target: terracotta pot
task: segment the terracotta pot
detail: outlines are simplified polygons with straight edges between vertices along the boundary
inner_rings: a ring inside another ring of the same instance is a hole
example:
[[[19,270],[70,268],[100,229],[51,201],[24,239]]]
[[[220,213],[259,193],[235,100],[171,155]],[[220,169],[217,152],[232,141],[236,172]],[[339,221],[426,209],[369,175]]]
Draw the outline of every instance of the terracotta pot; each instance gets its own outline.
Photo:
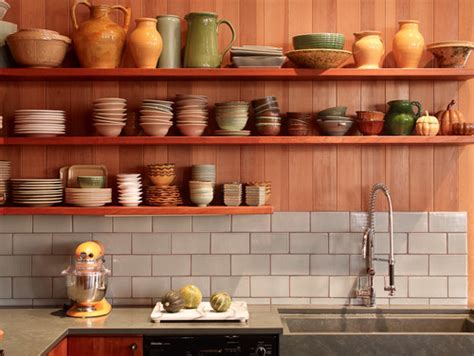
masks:
[[[380,68],[380,63],[382,58],[385,51],[383,42],[381,36],[381,32],[377,31],[364,31],[360,32],[354,33],[355,41],[352,47],[353,55],[355,60],[355,64],[357,68],[366,69],[373,69]]]
[[[115,68],[119,66],[122,56],[126,39],[126,33],[128,30],[131,14],[130,9],[119,5],[112,6],[106,5],[98,5],[92,6],[87,0],[76,0],[71,9],[71,14],[73,25],[75,30],[72,37],[74,46],[76,52],[81,66],[88,68]],[[88,7],[90,11],[90,18],[78,26],[75,13],[77,5],[84,5]],[[124,24],[122,28],[109,17],[111,11],[116,9],[124,13]]]
[[[162,52],[163,44],[161,36],[156,28],[157,20],[153,18],[139,18],[135,20],[137,25],[135,30],[131,33],[129,41],[130,49],[136,65],[139,68],[156,68],[157,66],[158,60]]]
[[[417,68],[422,56],[424,49],[424,39],[419,30],[419,21],[409,20],[399,22],[400,28],[393,40],[393,53],[396,64],[400,68]]]

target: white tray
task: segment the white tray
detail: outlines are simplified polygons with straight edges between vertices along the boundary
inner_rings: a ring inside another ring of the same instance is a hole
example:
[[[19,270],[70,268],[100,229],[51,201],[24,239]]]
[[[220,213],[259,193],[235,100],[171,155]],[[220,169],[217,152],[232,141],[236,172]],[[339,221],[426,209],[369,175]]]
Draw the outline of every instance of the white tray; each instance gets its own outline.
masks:
[[[235,321],[246,322],[249,318],[249,314],[247,304],[246,302],[234,301],[228,311],[224,312],[215,312],[211,307],[209,302],[202,302],[197,309],[184,309],[177,313],[169,313],[164,310],[162,304],[158,301],[151,314],[151,320],[155,322],[168,321],[181,321],[185,322],[192,321]]]

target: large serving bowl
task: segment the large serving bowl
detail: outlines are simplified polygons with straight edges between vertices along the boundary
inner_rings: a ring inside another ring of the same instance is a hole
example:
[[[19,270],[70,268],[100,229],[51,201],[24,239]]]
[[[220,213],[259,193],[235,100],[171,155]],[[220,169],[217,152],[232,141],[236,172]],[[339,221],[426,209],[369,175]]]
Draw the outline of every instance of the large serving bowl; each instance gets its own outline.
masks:
[[[19,65],[27,67],[34,67],[43,68],[56,67],[60,66],[64,59],[69,45],[71,43],[71,39],[54,31],[39,29],[24,29],[7,37],[6,41],[14,59]]]
[[[353,121],[347,120],[320,120],[320,119],[316,121],[318,125],[325,134],[331,136],[343,136],[349,131],[353,124]]]
[[[93,306],[102,300],[105,296],[107,288],[107,273],[104,268],[102,271],[98,270],[89,271],[85,270],[74,270],[66,273],[66,290],[69,299],[82,306]]]
[[[317,48],[334,49],[343,49],[345,41],[345,37],[344,34],[338,33],[309,33],[295,36],[292,38],[293,46],[296,50],[303,49],[313,49]]]
[[[429,52],[431,52],[436,59],[439,67],[464,67],[469,57],[474,46],[474,42],[462,41],[451,41],[449,42],[443,42],[430,44],[426,47]]]
[[[289,59],[299,67],[306,68],[319,69],[323,69],[336,68],[341,66],[348,58],[352,56],[352,52],[344,50],[326,49],[304,49],[300,50],[296,50],[287,52],[286,55]]]

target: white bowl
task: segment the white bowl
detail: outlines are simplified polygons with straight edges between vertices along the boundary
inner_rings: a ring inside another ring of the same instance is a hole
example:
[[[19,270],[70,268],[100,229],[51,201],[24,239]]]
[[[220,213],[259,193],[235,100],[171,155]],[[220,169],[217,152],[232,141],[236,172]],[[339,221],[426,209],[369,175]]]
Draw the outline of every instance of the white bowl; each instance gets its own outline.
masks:
[[[3,19],[10,8],[10,6],[7,2],[3,1],[0,1],[0,20],[4,20]]]

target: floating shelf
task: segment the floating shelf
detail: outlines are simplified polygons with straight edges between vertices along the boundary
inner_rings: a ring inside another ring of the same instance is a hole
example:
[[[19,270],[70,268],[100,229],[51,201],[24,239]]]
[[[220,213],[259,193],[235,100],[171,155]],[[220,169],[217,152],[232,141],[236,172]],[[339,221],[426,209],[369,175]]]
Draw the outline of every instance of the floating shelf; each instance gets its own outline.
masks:
[[[0,215],[90,215],[113,216],[133,216],[168,215],[234,215],[257,214],[272,214],[274,210],[272,206],[262,206],[258,207],[248,206],[231,207],[223,206],[193,207],[189,206],[167,207],[157,207],[147,206],[133,207],[113,206],[95,207],[91,208],[85,207],[56,206],[50,207],[18,207],[0,207]]]
[[[289,68],[275,69],[255,68],[251,69],[241,68],[221,68],[203,69],[190,68],[168,69],[150,69],[128,68],[104,69],[72,68],[54,68],[50,69],[32,68],[5,68],[0,70],[0,79],[12,81],[26,80],[39,81],[97,81],[106,80],[110,81],[137,80],[164,80],[168,81],[191,80],[232,80],[236,81],[243,80],[327,80],[443,80],[468,80],[474,78],[474,68],[429,68],[409,69],[391,68],[369,69],[342,68],[323,70]]]
[[[437,136],[433,137],[419,136],[342,136],[338,137],[324,136],[258,136],[236,137],[208,136],[191,137],[175,136],[158,137],[142,136],[131,137],[129,136],[119,137],[85,136],[87,137],[75,136],[62,136],[64,137],[44,138],[14,137],[8,137],[0,138],[0,146],[21,146],[40,145],[44,146],[91,145],[95,146],[114,145],[302,145],[415,145],[465,145],[474,144],[474,136]]]

